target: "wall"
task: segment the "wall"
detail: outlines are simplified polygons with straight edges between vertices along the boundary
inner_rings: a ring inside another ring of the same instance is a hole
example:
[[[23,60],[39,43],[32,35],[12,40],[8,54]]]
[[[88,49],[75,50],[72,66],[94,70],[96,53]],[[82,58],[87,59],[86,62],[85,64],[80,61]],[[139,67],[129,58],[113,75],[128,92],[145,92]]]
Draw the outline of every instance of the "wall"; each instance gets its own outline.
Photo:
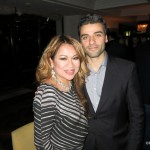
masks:
[[[64,34],[69,35],[77,39],[78,39],[78,32],[77,28],[78,24],[79,21],[81,16],[77,15],[73,16],[64,16]]]
[[[78,32],[77,28],[78,24],[79,21],[82,16],[81,15],[77,15],[75,16],[64,16],[64,34],[70,35],[77,39],[79,38],[78,36]],[[119,26],[119,23],[127,23],[131,24],[129,23],[137,21],[131,18],[125,18],[113,17],[103,16],[107,23],[107,27],[110,29],[113,29],[118,30]]]

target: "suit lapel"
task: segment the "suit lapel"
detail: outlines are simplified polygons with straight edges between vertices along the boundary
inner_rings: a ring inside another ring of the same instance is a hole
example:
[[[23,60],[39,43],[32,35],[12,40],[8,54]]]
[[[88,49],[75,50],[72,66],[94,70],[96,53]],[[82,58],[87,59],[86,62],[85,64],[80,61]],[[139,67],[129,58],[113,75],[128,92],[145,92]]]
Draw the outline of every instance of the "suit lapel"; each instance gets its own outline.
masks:
[[[85,85],[84,88],[85,93],[89,106],[89,110],[92,116],[93,115],[94,115],[101,110],[101,109],[105,103],[106,101],[107,103],[108,98],[113,87],[114,86],[113,81],[115,82],[115,80],[114,79],[116,74],[113,66],[113,60],[109,55],[107,65],[105,76],[105,77],[102,90],[101,97],[100,101],[97,108],[97,111],[95,112],[93,107],[89,96]]]

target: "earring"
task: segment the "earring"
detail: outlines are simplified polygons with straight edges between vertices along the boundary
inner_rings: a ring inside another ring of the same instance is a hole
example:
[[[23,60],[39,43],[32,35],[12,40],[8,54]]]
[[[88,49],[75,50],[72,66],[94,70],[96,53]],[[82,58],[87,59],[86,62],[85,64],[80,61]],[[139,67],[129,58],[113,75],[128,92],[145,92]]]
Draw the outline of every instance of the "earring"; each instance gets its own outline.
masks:
[[[55,72],[53,68],[51,70],[51,75],[54,79],[55,75]]]

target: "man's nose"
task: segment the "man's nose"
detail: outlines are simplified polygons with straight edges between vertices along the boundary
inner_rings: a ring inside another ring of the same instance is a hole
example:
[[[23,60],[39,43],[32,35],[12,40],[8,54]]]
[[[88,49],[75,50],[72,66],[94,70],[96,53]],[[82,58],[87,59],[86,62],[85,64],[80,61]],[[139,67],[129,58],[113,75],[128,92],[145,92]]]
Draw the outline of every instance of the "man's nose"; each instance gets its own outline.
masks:
[[[93,35],[92,38],[91,36],[89,40],[90,44],[91,44],[95,43],[95,39]]]

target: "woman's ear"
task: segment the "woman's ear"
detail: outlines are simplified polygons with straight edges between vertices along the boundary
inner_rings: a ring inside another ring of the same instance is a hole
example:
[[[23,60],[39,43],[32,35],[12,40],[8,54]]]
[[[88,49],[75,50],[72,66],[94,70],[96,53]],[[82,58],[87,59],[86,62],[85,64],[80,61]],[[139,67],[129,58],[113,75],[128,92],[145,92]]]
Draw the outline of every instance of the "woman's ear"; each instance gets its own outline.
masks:
[[[50,64],[52,68],[54,67],[53,62],[53,61],[50,57],[49,61],[50,59]]]

